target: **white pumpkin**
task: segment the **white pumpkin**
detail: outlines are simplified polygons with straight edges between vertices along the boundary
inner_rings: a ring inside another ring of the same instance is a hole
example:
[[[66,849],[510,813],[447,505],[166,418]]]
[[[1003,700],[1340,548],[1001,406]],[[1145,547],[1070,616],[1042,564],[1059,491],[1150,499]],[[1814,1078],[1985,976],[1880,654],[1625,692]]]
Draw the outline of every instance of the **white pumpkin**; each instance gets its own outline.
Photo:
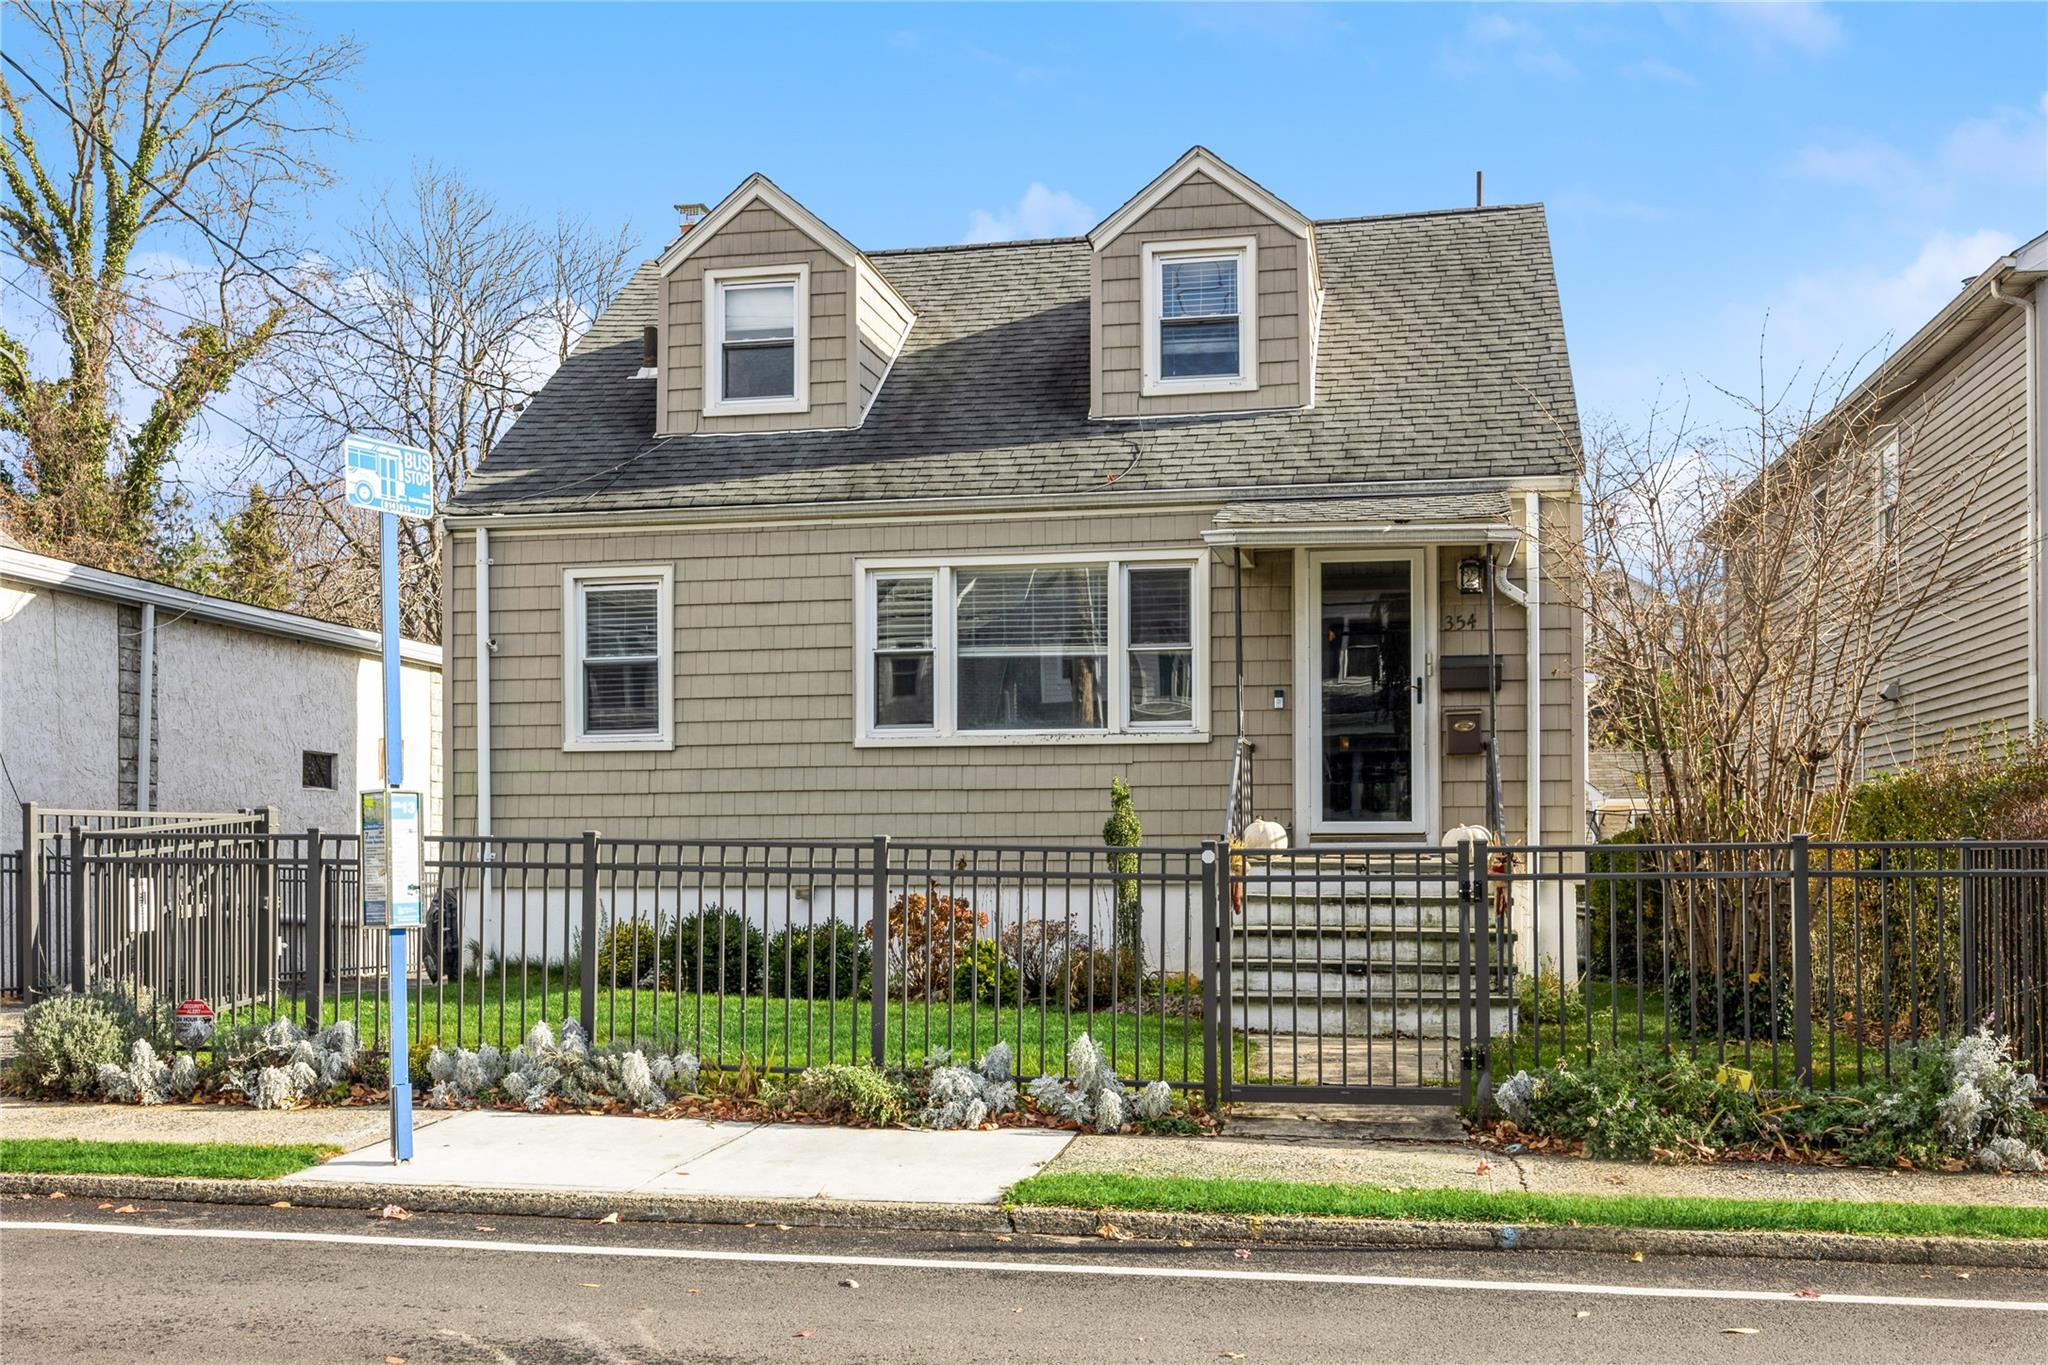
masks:
[[[1277,822],[1265,819],[1258,819],[1247,824],[1241,836],[1242,847],[1249,849],[1286,849],[1289,845],[1286,828]]]

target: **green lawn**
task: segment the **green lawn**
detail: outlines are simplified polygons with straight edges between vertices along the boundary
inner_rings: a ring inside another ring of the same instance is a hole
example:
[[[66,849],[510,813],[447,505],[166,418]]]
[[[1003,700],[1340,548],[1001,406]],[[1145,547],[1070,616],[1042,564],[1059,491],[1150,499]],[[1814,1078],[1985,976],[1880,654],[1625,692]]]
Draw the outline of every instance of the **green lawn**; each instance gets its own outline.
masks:
[[[1561,1031],[1554,1003],[1540,1021],[1523,1016],[1511,1037],[1493,1037],[1493,1073],[1497,1081],[1524,1069],[1554,1066],[1561,1058],[1583,1059],[1591,1048],[1602,1051],[1638,1043],[1688,1053],[1704,1064],[1725,1064],[1754,1072],[1757,1085],[1772,1088],[1792,1084],[1793,1048],[1789,1030],[1777,1045],[1777,1071],[1773,1073],[1773,1051],[1769,1037],[1747,1043],[1735,1036],[1722,1043],[1710,1031],[1695,1040],[1691,1035],[1682,1005],[1670,1006],[1662,989],[1588,977],[1580,989],[1587,1015]],[[1823,1022],[1816,1019],[1813,1031],[1813,1064],[1816,1083],[1826,1085],[1837,1079],[1843,1085],[1884,1076],[1884,1052],[1859,1046],[1851,1040],[1834,1040]],[[1863,1073],[1858,1076],[1859,1050]]]
[[[146,1176],[242,1179],[273,1179],[309,1167],[338,1152],[339,1147],[306,1145],[252,1145],[146,1142],[89,1141],[70,1139],[0,1139],[0,1173],[107,1174]]]
[[[748,1058],[757,1068],[869,1061],[872,1052],[870,1002],[863,1000],[817,1001],[728,997],[662,990],[600,988],[594,1005],[598,1043],[643,1038],[666,1048],[693,1047],[708,1066],[735,1067]],[[1000,1039],[1010,1043],[1020,1073],[1060,1070],[1070,1039],[1090,1031],[1128,1078],[1201,1082],[1204,1054],[1200,1019],[1129,1013],[1087,1015],[1008,1001],[1000,1009],[981,1002],[903,1002],[892,998],[887,1013],[886,1061],[893,1066],[914,1062],[940,1047],[979,1055]],[[412,1036],[451,1045],[513,1047],[536,1022],[577,1018],[582,994],[559,973],[529,972],[523,992],[516,969],[502,987],[496,977],[471,977],[413,994]],[[353,1019],[367,1042],[389,1036],[388,1010],[373,995],[329,997],[328,1020]]]
[[[1007,1199],[1015,1205],[1247,1215],[1311,1215],[1379,1219],[1683,1229],[1808,1231],[1887,1236],[1953,1236],[1999,1238],[2048,1238],[2048,1208],[1623,1196],[1488,1193],[1452,1189],[1394,1190],[1366,1186],[1076,1173],[1032,1176],[1013,1188]]]

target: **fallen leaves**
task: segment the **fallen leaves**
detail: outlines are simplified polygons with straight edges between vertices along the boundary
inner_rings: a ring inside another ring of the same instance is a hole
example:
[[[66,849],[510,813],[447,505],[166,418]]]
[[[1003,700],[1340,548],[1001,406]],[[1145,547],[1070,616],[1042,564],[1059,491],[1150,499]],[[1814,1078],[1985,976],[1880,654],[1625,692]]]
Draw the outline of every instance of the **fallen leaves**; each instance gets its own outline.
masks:
[[[1236,1351],[1224,1351],[1219,1353],[1220,1358],[1231,1360],[1241,1360],[1245,1358],[1245,1353]]]
[[[394,1204],[387,1204],[372,1210],[372,1215],[379,1220],[394,1221],[406,1221],[412,1218],[412,1213],[400,1205]]]
[[[137,1208],[131,1204],[127,1204],[118,1207],[113,1211],[118,1215],[132,1215],[138,1212]]]
[[[617,1225],[620,1221],[620,1214],[616,1211],[612,1211],[603,1217],[597,1220],[598,1224],[603,1225]]]
[[[1574,1315],[1575,1319],[1581,1320],[1590,1318],[1591,1314],[1589,1310],[1581,1310],[1575,1311]]]
[[[1816,1290],[1803,1288],[1795,1292],[1794,1297],[1801,1299],[1817,1300],[1822,1297],[1821,1293]]]
[[[1240,1260],[1248,1260],[1252,1258],[1252,1253],[1250,1249],[1241,1247],[1235,1249],[1233,1253],[1234,1258]]]
[[[292,1207],[290,1201],[286,1200],[279,1200],[273,1202],[268,1206],[274,1209],[288,1209]]]
[[[808,1338],[814,1335],[813,1329],[806,1328],[798,1331],[792,1335],[796,1338]]]
[[[1132,1234],[1105,1220],[1097,1225],[1096,1236],[1101,1239],[1110,1240],[1127,1241],[1132,1239]]]
[[[1630,1260],[1634,1263],[1641,1263],[1645,1260],[1644,1252],[1640,1250],[1636,1250],[1631,1253]]]
[[[1722,1334],[1731,1335],[1741,1335],[1745,1336],[1758,1334],[1760,1329],[1752,1327],[1730,1327],[1722,1329]]]
[[[861,1287],[858,1279],[849,1278],[840,1280],[840,1286],[846,1288],[857,1290]]]
[[[1478,1163],[1475,1169],[1475,1174],[1482,1176],[1487,1175],[1492,1169],[1489,1163],[1482,1159]]]

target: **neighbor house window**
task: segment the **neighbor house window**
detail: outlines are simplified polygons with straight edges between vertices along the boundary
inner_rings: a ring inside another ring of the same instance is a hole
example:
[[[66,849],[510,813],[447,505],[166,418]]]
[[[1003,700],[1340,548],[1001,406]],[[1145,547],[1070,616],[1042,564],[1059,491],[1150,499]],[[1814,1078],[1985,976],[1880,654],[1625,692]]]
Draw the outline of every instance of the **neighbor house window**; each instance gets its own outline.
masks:
[[[1188,556],[864,565],[858,578],[862,604],[861,733],[870,740],[916,739],[958,742],[1159,733],[1198,734],[1198,563]]]
[[[803,410],[807,407],[808,270],[805,266],[784,269],[715,271],[706,273],[706,365],[705,412],[710,415]]]
[[[1154,395],[1256,388],[1256,246],[1252,238],[1215,241],[1151,243],[1143,250],[1144,392]]]
[[[1895,435],[1885,439],[1879,447],[1876,486],[1876,521],[1880,548],[1894,548],[1901,491],[1900,443]]]
[[[669,747],[673,706],[672,573],[664,567],[572,570],[565,573],[565,749]]]
[[[335,764],[336,754],[330,752],[302,751],[302,787],[306,789],[332,790],[336,788]]]

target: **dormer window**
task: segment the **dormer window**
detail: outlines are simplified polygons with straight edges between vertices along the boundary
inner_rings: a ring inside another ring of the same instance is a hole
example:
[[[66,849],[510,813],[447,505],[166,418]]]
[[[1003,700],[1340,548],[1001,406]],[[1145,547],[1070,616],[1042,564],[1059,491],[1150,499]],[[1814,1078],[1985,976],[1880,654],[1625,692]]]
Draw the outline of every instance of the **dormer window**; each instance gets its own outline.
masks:
[[[1145,343],[1143,392],[1148,395],[1219,392],[1256,388],[1256,285],[1256,241],[1250,237],[1207,241],[1173,241],[1150,243],[1144,247],[1143,276]]]
[[[807,411],[808,405],[808,266],[706,271],[705,414],[716,415]]]

